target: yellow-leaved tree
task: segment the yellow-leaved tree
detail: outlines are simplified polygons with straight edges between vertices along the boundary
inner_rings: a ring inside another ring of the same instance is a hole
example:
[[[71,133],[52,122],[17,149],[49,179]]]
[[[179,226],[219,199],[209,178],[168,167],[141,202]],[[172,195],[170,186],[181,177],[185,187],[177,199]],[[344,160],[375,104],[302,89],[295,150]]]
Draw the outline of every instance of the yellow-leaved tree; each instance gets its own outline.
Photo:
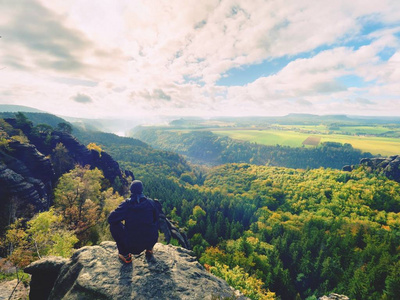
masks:
[[[103,191],[102,184],[104,177],[101,171],[96,168],[90,171],[89,167],[82,167],[78,165],[74,169],[60,177],[58,184],[55,190],[55,196],[54,205],[59,214],[63,216],[65,222],[69,228],[74,231],[80,241],[80,245],[86,245],[96,243],[102,240],[109,239],[108,228],[106,220],[110,212],[114,209],[122,202],[123,198],[111,188]]]
[[[9,226],[3,242],[9,251],[8,258],[14,265],[20,268],[27,266],[31,262],[46,255],[53,255],[65,257],[69,257],[72,253],[74,245],[79,241],[74,233],[66,228],[61,215],[57,215],[52,208],[49,211],[36,214],[33,218],[24,225],[23,219],[19,219]]]
[[[68,224],[69,228],[75,232],[79,239],[84,244],[87,242],[90,235],[90,229],[97,224],[101,215],[101,183],[104,177],[101,171],[97,168],[90,170],[88,166],[84,167],[77,165],[74,169],[60,177],[58,184],[54,192],[55,196],[54,205],[57,211],[62,214],[66,223]]]

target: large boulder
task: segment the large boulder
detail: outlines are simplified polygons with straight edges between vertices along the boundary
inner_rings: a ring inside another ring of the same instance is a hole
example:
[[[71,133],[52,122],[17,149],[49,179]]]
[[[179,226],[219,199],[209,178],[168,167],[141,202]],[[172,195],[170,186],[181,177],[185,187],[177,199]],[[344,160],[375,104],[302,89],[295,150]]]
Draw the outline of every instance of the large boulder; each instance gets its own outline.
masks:
[[[31,274],[35,274],[35,276],[32,276],[30,284],[30,299],[48,299],[50,293],[53,287],[62,267],[68,263],[68,260],[60,257],[49,256],[44,259],[34,262],[24,269],[25,272]]]
[[[32,275],[30,300],[45,299],[44,295],[49,295],[48,299],[61,299],[65,300],[88,299],[215,299],[236,295],[238,299],[247,299],[235,291],[224,281],[207,272],[199,263],[190,251],[182,248],[157,243],[154,248],[154,257],[149,260],[143,255],[135,257],[131,264],[124,264],[118,259],[116,244],[112,242],[103,242],[98,246],[84,247],[80,249],[67,261],[61,262],[62,266],[54,262],[54,258],[45,258],[29,266],[24,270]],[[50,277],[57,278],[52,286],[40,283],[47,281],[43,279]],[[50,266],[54,263],[54,268]]]

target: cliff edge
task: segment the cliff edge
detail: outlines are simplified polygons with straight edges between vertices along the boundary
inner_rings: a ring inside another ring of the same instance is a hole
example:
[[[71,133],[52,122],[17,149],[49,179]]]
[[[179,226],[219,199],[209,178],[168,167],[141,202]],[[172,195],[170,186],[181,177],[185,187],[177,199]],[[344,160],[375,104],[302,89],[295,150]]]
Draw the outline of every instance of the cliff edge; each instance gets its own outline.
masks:
[[[375,172],[380,173],[388,178],[397,182],[400,182],[400,155],[395,155],[388,157],[382,157],[366,158],[362,158],[359,165],[353,165],[349,166],[349,165],[343,167],[343,171],[347,171],[350,172],[354,169],[358,168],[361,165],[370,168],[370,170]]]
[[[25,272],[32,274],[30,300],[41,299],[65,300],[80,299],[204,299],[217,299],[235,296],[235,299],[248,299],[238,294],[224,281],[207,272],[200,264],[189,250],[169,245],[157,243],[154,248],[154,257],[148,261],[144,255],[136,256],[131,264],[124,264],[118,259],[116,244],[112,242],[103,242],[98,246],[82,247],[69,260],[55,257],[48,257],[33,263],[26,268]]]

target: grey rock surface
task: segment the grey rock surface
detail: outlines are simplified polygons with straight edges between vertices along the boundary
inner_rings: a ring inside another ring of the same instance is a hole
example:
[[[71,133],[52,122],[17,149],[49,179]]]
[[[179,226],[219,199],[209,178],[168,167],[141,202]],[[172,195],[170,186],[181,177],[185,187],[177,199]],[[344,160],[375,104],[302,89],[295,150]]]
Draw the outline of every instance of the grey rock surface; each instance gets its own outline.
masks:
[[[68,260],[60,257],[49,256],[42,260],[37,261],[32,263],[23,270],[30,275],[35,274],[35,276],[32,276],[30,284],[30,299],[47,299],[53,287],[62,267],[68,263]]]
[[[377,172],[382,174],[388,178],[395,181],[400,182],[400,155],[393,155],[395,156],[386,157],[364,158],[360,160],[360,165],[370,168],[372,171]],[[351,172],[353,169],[358,168],[358,165],[344,166],[343,171]]]
[[[15,141],[9,143],[8,150],[0,149],[0,235],[10,223],[8,222],[20,217],[31,217],[34,212],[42,211],[48,209],[52,201],[52,187],[55,179],[52,165],[49,159],[39,152],[33,145],[20,143]]]
[[[0,300],[15,300],[28,299],[29,287],[25,286],[23,282],[19,282],[19,284],[17,279],[13,279],[15,280],[8,281],[4,281],[0,282]]]
[[[49,295],[49,299],[61,299],[66,300],[87,299],[207,299],[229,297],[235,296],[239,299],[247,299],[236,292],[224,281],[207,272],[199,263],[190,251],[182,248],[157,243],[154,248],[154,257],[148,261],[143,254],[134,258],[132,264],[124,264],[118,259],[116,244],[112,242],[103,242],[99,246],[83,247],[74,254],[70,260],[66,261],[60,269],[58,277]],[[46,258],[35,263],[35,268],[28,269],[32,275],[32,283],[36,276],[45,276],[35,272],[42,265],[51,265]],[[40,299],[31,293],[30,300]],[[31,291],[41,289],[31,285]]]
[[[3,151],[0,151],[0,190],[2,190],[2,201],[6,201],[7,198],[16,197],[25,205],[32,204],[37,211],[47,209],[51,200],[52,182],[54,178],[54,172],[50,160],[38,151],[33,145],[27,144],[22,144],[18,142],[13,142],[9,144],[11,155]]]
[[[320,300],[349,300],[349,296],[348,298],[347,296],[334,293],[332,293],[328,296],[323,296],[317,299]]]

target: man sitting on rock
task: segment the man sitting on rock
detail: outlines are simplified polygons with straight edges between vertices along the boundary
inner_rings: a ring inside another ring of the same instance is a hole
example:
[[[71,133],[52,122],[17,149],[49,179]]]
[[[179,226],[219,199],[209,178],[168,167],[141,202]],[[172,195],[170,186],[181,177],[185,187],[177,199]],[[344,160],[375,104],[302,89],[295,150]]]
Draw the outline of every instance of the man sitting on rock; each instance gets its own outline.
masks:
[[[130,187],[131,197],[127,199],[123,202],[109,215],[108,220],[112,236],[116,242],[119,253],[119,257],[124,263],[132,263],[132,254],[138,255],[146,249],[146,258],[152,258],[153,252],[153,247],[158,239],[159,218],[161,213],[165,217],[162,211],[161,204],[158,202],[146,197],[143,193],[143,186],[142,182],[138,180],[134,180]]]

